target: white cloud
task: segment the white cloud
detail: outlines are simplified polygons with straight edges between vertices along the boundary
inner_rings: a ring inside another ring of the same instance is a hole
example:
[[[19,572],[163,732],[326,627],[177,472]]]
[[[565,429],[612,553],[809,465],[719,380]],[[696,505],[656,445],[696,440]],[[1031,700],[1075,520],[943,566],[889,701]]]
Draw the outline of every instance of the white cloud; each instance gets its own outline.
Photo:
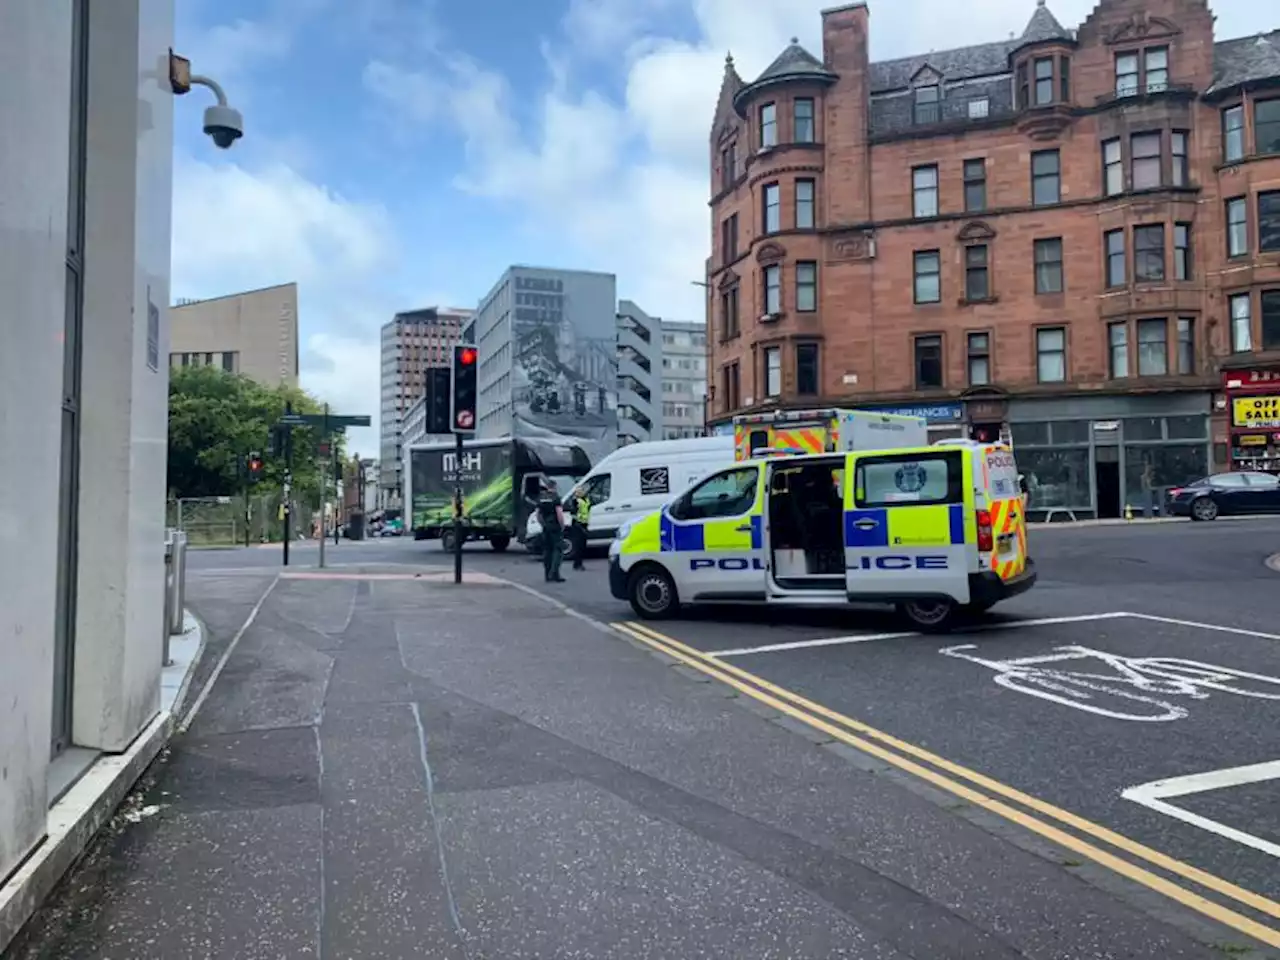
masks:
[[[293,281],[299,283],[299,314],[304,357],[303,386],[344,413],[368,413],[378,418],[378,327],[396,308],[380,280],[395,270],[397,255],[388,213],[379,206],[350,201],[279,163],[251,170],[233,163],[211,163],[180,156],[175,167],[174,226],[172,269],[173,296],[203,298]],[[374,450],[373,438],[356,437],[366,449]]]
[[[453,117],[467,142],[469,169],[459,185],[475,193],[520,205],[545,224],[548,240],[570,240],[590,265],[617,271],[622,294],[655,313],[675,317],[702,317],[704,294],[689,282],[701,278],[712,234],[708,214],[708,135],[727,51],[731,51],[740,74],[749,80],[763,70],[794,35],[816,56],[822,53],[820,10],[836,0],[753,0],[748,9],[741,0],[572,0],[565,24],[570,65],[558,62],[551,88],[539,99],[533,129],[519,129],[512,97],[532,94],[511,91],[499,73],[454,55],[419,56],[405,69],[386,62],[371,64],[365,76],[367,88],[400,108],[407,119]],[[1005,38],[1023,30],[1035,9],[1030,0],[981,0],[963,5],[939,0],[898,0],[871,4],[872,59],[879,60]],[[1219,36],[1237,35],[1270,26],[1242,0],[1217,0]],[[586,68],[622,64],[626,72],[623,97],[573,85],[574,65]],[[1065,26],[1076,27],[1093,9],[1097,0],[1051,0],[1050,8]],[[690,15],[697,28],[694,39],[675,36],[669,23],[688,24]],[[423,59],[436,62],[435,70],[422,68]]]

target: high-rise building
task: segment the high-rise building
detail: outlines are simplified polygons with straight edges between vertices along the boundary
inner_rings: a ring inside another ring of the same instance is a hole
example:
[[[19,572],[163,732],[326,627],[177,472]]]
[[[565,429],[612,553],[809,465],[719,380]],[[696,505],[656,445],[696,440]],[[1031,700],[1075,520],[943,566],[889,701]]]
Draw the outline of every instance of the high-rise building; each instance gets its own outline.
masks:
[[[707,388],[706,364],[707,350],[706,326],[703,322],[665,320],[661,322],[662,347],[661,380],[662,402],[662,439],[679,439],[703,436],[704,431],[704,412]]]
[[[660,439],[662,424],[661,391],[662,384],[663,342],[661,334],[662,320],[649,315],[632,301],[624,300],[618,304],[617,323],[618,403],[618,444],[622,445]]]
[[[459,341],[463,328],[472,317],[472,311],[460,308],[430,307],[399,313],[381,328],[381,382],[379,483],[391,505],[395,505],[402,492],[403,418],[416,401],[424,395],[426,371],[433,367],[447,367],[451,364],[452,348]]]
[[[710,421],[719,425],[739,411],[822,404],[913,410],[942,428],[982,437],[1011,436],[1030,487],[1030,516],[1065,508],[1080,516],[1111,516],[1216,468],[1280,464],[1280,434],[1269,421],[1249,420],[1250,405],[1280,390],[1280,94],[1280,31],[1215,42],[1213,14],[1204,0],[1101,0],[1076,31],[1066,29],[1040,0],[1023,31],[1013,39],[871,63],[867,6],[857,2],[823,12],[822,58],[793,43],[760,76],[747,83],[728,61],[710,136],[713,248],[707,276],[712,302]]]
[[[615,275],[605,273],[515,266],[508,268],[476,309],[475,339],[479,352],[479,418],[477,436],[483,438],[510,436],[574,440],[582,445],[594,463],[617,446],[619,429],[618,368],[618,323]]]
[[[290,283],[202,300],[179,299],[170,310],[171,326],[169,366],[215,366],[227,371],[242,374],[264,385],[298,385],[299,372],[298,285]]]

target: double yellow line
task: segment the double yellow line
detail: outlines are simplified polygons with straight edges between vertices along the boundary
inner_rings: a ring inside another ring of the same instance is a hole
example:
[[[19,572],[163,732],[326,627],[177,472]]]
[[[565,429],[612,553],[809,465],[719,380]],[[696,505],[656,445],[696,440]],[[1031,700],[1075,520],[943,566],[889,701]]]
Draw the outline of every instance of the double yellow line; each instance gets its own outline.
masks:
[[[1005,784],[830,709],[693,648],[637,622],[613,623],[613,629],[845,744],[999,816],[1201,914],[1272,947],[1280,947],[1280,929],[1265,925],[1063,829],[1068,828],[1267,916],[1280,918],[1280,904]]]

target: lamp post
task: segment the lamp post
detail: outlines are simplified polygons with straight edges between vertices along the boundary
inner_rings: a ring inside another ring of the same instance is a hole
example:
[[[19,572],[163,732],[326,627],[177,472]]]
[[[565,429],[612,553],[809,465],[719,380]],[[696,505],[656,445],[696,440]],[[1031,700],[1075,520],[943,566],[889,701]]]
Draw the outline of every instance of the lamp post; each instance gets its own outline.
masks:
[[[707,281],[689,281],[693,285],[701,287],[705,290],[704,313],[705,343],[706,349],[704,379],[704,393],[702,401],[703,411],[703,436],[707,435],[709,414],[711,365],[711,348],[712,285]]]

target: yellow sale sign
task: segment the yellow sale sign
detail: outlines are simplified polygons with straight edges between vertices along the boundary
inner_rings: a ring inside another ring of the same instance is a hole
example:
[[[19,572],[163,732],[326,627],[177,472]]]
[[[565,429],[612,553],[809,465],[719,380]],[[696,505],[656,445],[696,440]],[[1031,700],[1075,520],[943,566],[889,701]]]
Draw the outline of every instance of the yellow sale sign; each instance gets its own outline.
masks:
[[[1237,427],[1268,429],[1280,429],[1280,396],[1237,397],[1233,402],[1233,424]]]

